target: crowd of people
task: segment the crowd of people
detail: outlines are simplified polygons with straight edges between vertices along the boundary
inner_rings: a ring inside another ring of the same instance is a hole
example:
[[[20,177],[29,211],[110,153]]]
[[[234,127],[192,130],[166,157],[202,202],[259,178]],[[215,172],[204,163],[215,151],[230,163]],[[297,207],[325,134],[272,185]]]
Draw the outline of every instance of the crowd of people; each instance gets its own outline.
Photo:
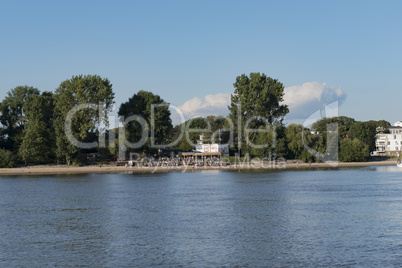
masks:
[[[186,158],[180,157],[176,157],[170,158],[166,157],[158,158],[148,157],[150,158],[145,158],[133,160],[128,161],[127,167],[167,167],[190,166],[198,166],[196,167],[205,166],[218,166],[229,165],[229,161],[225,161],[220,158],[216,157],[207,158],[203,159],[191,157]]]

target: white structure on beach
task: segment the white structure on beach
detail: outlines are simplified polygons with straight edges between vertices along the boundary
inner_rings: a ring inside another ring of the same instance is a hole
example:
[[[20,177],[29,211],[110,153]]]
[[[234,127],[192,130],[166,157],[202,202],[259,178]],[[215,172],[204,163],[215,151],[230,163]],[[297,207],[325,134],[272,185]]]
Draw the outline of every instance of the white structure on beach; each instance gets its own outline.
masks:
[[[394,124],[394,126],[389,127],[389,133],[378,133],[376,136],[376,151],[372,153],[375,155],[398,155],[402,154],[402,122],[400,121],[399,121]]]
[[[196,144],[195,149],[197,152],[206,153],[211,153],[218,152],[222,154],[222,155],[226,155],[229,156],[229,145],[227,144]]]
[[[204,139],[204,135],[200,135],[200,139],[197,142],[195,149],[196,152],[205,153],[221,153],[221,155],[229,156],[229,144],[216,144],[218,143],[210,144],[205,144],[203,143]]]

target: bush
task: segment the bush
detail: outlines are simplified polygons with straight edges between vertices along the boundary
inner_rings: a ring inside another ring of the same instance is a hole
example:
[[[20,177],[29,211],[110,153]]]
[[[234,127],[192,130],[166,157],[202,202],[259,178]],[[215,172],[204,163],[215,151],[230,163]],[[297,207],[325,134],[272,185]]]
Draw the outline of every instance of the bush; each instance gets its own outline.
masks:
[[[83,165],[82,161],[79,159],[75,159],[72,161],[72,165],[75,166],[79,167]]]
[[[363,162],[367,161],[369,154],[369,147],[359,140],[357,139],[352,140],[350,139],[344,139],[346,140],[341,140],[340,144],[340,148],[339,159],[342,162]]]
[[[11,168],[15,166],[15,160],[14,156],[12,152],[4,149],[0,149],[0,168]]]

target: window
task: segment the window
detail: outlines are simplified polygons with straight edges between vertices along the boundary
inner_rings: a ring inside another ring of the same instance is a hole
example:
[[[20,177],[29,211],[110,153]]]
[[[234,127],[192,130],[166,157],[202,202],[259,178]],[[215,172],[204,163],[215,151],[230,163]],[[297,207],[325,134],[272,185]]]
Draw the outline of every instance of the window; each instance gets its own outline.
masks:
[[[396,139],[396,135],[394,135],[394,139]]]
[[[399,150],[398,146],[396,146],[395,149],[397,152]]]

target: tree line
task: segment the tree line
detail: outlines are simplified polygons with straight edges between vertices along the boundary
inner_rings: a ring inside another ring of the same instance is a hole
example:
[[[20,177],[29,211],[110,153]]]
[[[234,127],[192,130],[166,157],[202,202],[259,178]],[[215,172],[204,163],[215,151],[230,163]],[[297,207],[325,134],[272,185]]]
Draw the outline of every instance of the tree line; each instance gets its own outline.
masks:
[[[318,120],[309,129],[295,123],[285,127],[283,120],[289,112],[288,106],[283,104],[284,90],[283,84],[277,80],[259,73],[238,76],[235,81],[228,116],[210,116],[193,118],[173,127],[169,105],[159,95],[143,90],[136,93],[119,107],[118,114],[124,128],[109,129],[109,116],[115,103],[112,85],[108,79],[95,75],[79,75],[63,81],[54,92],[48,91],[41,92],[36,88],[28,86],[19,86],[10,90],[0,104],[0,167],[12,167],[18,164],[41,164],[52,163],[81,165],[86,162],[86,155],[93,152],[102,160],[116,160],[120,151],[140,153],[144,155],[157,155],[160,143],[182,151],[191,151],[201,133],[207,143],[230,143],[231,154],[237,154],[263,158],[270,156],[307,161],[320,161],[320,155],[326,155],[330,146],[337,148],[336,156],[341,161],[366,161],[370,152],[375,150],[375,138],[377,127],[385,130],[391,125],[385,120],[362,122],[343,116]],[[335,144],[331,144],[329,137],[330,133],[338,135]],[[327,126],[336,123],[337,127],[335,132],[328,131]],[[88,147],[77,146],[72,140],[85,144],[93,144]],[[128,143],[139,145],[126,148]]]

